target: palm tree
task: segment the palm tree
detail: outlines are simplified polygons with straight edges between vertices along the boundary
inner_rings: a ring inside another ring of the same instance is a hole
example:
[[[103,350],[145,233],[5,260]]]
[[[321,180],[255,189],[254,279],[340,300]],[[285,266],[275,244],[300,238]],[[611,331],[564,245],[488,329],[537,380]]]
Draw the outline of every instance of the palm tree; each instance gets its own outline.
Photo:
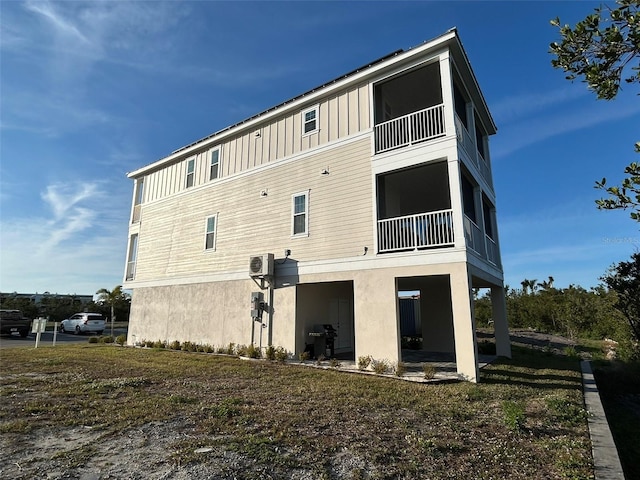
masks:
[[[111,336],[113,336],[113,332],[115,316],[115,305],[119,302],[127,299],[127,294],[122,292],[122,285],[117,285],[114,289],[110,291],[104,288],[99,289],[95,294],[98,295],[97,304],[105,304],[110,306],[111,318]]]

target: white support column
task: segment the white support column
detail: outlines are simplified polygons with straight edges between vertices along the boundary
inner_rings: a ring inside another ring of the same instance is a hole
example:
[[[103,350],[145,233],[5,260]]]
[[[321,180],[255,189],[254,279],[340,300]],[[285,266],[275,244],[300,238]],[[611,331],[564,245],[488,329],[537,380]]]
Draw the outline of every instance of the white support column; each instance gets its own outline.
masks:
[[[472,311],[471,279],[465,264],[461,264],[450,274],[454,330],[457,373],[467,381],[477,383],[479,378],[478,357],[477,345],[475,331],[475,322]]]
[[[506,304],[504,287],[491,287],[492,317],[494,322],[494,326],[496,346],[496,355],[511,358],[511,349],[508,325],[506,311]]]
[[[455,113],[453,89],[453,81],[449,53],[448,51],[440,55],[440,81],[442,92],[442,97],[445,107],[444,111],[446,134],[448,136],[456,136],[455,123]]]
[[[462,203],[462,190],[460,164],[456,156],[455,158],[449,158],[448,164],[449,190],[451,205],[453,212],[454,242],[455,248],[465,248],[466,244],[464,233],[463,213],[464,211]]]

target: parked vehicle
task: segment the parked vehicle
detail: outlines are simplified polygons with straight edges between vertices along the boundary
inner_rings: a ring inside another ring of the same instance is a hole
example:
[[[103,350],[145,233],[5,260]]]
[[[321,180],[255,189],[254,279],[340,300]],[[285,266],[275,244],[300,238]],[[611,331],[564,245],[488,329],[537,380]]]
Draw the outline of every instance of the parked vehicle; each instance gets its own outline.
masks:
[[[14,310],[2,309],[0,312],[0,334],[8,334],[19,333],[21,337],[26,337],[31,329],[31,319],[25,317],[20,310]]]
[[[59,328],[60,332],[65,333],[72,333],[77,334],[94,332],[98,334],[102,334],[106,326],[106,322],[103,316],[98,313],[88,313],[76,313],[69,318],[62,321]]]

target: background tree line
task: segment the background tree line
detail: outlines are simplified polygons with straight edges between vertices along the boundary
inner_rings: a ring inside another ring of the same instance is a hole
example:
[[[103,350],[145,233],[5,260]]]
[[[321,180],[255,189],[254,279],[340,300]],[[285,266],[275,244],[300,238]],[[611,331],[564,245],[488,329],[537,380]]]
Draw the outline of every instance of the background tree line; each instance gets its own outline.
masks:
[[[536,279],[524,279],[521,283],[521,288],[505,287],[508,320],[510,329],[533,329],[540,332],[560,335],[573,339],[583,338],[598,340],[609,338],[619,342],[618,352],[622,359],[631,360],[640,358],[640,253],[635,253],[629,262],[621,262],[611,267],[601,279],[603,283],[588,290],[580,286],[572,285],[566,288],[555,288],[553,276],[541,282]],[[490,294],[475,298],[475,317],[478,327],[490,327],[492,313]]]
[[[87,312],[100,313],[109,321],[114,314],[117,321],[128,321],[129,317],[131,300],[129,295],[122,291],[122,286],[116,286],[113,290],[101,289],[96,292],[97,296],[94,302],[82,303],[79,298],[72,295],[68,296],[47,295],[42,297],[40,302],[36,303],[30,298],[14,296],[10,294],[3,294],[0,303],[1,309],[14,309],[21,310],[25,316],[32,319],[40,316],[49,317],[50,321],[59,322],[79,312]]]

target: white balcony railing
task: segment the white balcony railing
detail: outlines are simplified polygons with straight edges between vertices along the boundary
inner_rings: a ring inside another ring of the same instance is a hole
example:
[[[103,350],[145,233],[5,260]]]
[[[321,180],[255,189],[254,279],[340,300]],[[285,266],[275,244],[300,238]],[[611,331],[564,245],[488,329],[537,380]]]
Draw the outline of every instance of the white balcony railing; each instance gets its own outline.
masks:
[[[483,257],[485,256],[485,250],[483,234],[481,230],[475,222],[465,215],[464,218],[464,230],[466,242],[467,246]]]
[[[487,235],[485,235],[486,242],[487,256],[488,261],[495,265],[499,264],[498,252],[498,248],[496,242],[492,238]]]
[[[454,245],[453,215],[451,209],[380,220],[378,222],[378,249],[379,253],[408,250],[416,250],[420,248],[450,246]]]
[[[376,153],[379,153],[425,141],[442,136],[446,133],[444,117],[444,104],[438,105],[381,123],[375,126],[375,135]]]
[[[460,118],[455,114],[455,122],[457,139],[462,145],[471,160],[487,183],[493,188],[491,173],[490,169],[486,161],[479,152],[473,139]]]

